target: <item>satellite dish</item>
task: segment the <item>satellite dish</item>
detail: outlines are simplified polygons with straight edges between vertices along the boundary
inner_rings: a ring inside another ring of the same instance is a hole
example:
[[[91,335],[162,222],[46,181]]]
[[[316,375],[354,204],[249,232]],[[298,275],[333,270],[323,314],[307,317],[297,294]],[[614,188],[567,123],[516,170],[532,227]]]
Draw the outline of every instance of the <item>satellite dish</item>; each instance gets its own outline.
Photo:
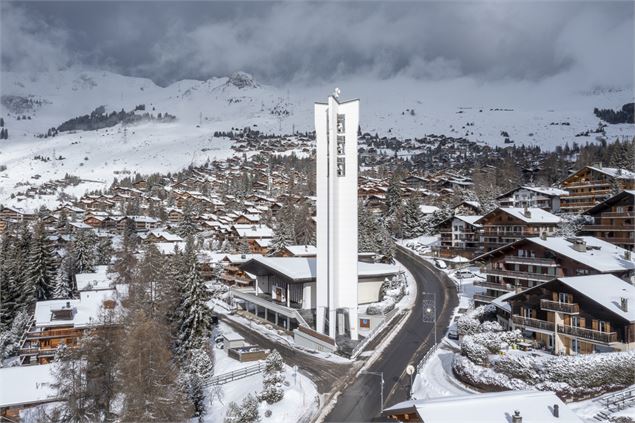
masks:
[[[335,98],[339,98],[340,94],[340,92],[341,92],[339,88],[335,88],[333,95]]]
[[[406,368],[406,373],[409,375],[411,375],[415,373],[415,367],[412,365],[408,365]]]

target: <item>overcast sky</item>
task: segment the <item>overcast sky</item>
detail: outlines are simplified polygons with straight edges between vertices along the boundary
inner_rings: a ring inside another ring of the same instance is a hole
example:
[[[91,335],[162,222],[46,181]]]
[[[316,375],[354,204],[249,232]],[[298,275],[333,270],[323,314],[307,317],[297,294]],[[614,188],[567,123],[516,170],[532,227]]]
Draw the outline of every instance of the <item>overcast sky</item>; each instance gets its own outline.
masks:
[[[431,2],[325,2],[321,3],[219,2],[107,2],[89,1],[1,2],[2,70],[43,70],[77,64],[131,75],[148,77],[162,85],[184,78],[204,79],[213,76],[223,76],[237,70],[249,71],[259,80],[280,86],[290,81],[306,82],[361,75],[384,78],[399,76],[432,79],[466,76],[485,81],[502,79],[539,80],[567,75],[584,85],[632,87],[634,54],[633,1],[596,1],[575,2],[564,1]]]

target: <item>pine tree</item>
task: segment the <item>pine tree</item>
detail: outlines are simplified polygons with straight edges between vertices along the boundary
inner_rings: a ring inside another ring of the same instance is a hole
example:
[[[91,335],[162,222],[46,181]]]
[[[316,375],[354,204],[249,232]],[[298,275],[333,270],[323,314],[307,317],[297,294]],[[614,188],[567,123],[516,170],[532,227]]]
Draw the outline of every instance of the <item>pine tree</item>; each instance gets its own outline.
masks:
[[[105,265],[110,264],[114,251],[112,244],[112,241],[110,237],[102,237],[99,241],[97,245],[96,252],[96,265]]]
[[[400,206],[402,201],[401,196],[401,192],[399,187],[397,178],[393,178],[390,182],[386,194],[386,205],[387,209],[386,211],[386,215],[389,216],[393,215],[398,207]]]
[[[74,289],[73,278],[73,273],[74,265],[72,256],[68,254],[64,257],[63,257],[58,268],[54,283],[53,299],[63,299],[72,298]]]
[[[185,386],[185,390],[192,403],[194,410],[194,416],[199,418],[200,422],[206,410],[205,391],[206,385],[213,374],[213,356],[209,351],[197,348],[189,351],[187,360],[183,366],[184,373],[182,378]]]
[[[96,239],[95,235],[91,232],[80,231],[76,236],[72,250],[74,257],[75,269],[77,273],[93,272],[95,264],[95,243]]]
[[[278,223],[274,229],[274,235],[270,245],[268,255],[270,256],[274,256],[278,255],[289,245],[288,232],[282,225],[282,223]]]
[[[402,231],[403,238],[410,239],[421,235],[421,224],[423,217],[419,206],[419,202],[417,196],[411,196],[406,203],[403,214]]]
[[[39,223],[36,227],[33,239],[31,245],[29,257],[27,263],[27,272],[28,284],[35,288],[35,296],[39,301],[51,299],[54,287],[55,267],[54,259],[44,229],[43,224]]]
[[[87,406],[87,392],[86,363],[80,357],[77,350],[73,349],[62,343],[55,354],[55,365],[52,371],[55,382],[51,385],[56,391],[56,397],[65,399],[55,411],[60,414],[57,420],[65,422],[71,422],[90,421],[95,417],[90,415]]]
[[[185,238],[191,236],[195,234],[197,230],[196,224],[194,223],[193,216],[193,208],[190,202],[187,200],[183,208],[183,220],[181,221],[177,230],[178,235]]]
[[[187,241],[186,251],[184,255],[184,273],[182,281],[180,284],[181,292],[181,303],[179,307],[178,316],[179,326],[177,344],[177,350],[181,358],[185,358],[188,352],[196,348],[201,348],[205,345],[211,330],[211,313],[207,305],[209,298],[209,294],[202,278],[196,266],[196,254],[194,250],[193,241],[191,237]]]
[[[283,369],[284,364],[282,358],[278,352],[274,350],[266,359],[265,368],[263,375],[263,389],[258,396],[259,399],[271,404],[278,402],[283,399],[284,393],[283,384],[285,379]]]
[[[10,326],[17,312],[20,297],[18,280],[16,279],[15,258],[16,247],[12,246],[13,240],[8,231],[2,234],[0,241],[0,329],[5,328]]]

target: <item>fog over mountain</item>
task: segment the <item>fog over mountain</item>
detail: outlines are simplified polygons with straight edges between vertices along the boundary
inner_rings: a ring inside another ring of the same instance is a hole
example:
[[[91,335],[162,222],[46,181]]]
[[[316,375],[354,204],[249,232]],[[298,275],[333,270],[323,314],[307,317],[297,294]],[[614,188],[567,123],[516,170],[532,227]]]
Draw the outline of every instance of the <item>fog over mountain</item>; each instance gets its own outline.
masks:
[[[2,2],[2,70],[31,71],[58,69],[72,65],[149,78],[162,86],[183,79],[205,79],[242,70],[253,74],[258,80],[278,86],[327,82],[361,76],[370,79],[411,78],[429,80],[467,78],[480,82],[505,81],[543,82],[552,81],[580,89],[601,88],[633,88],[633,2],[583,2],[328,2],[324,3],[256,2],[79,2]]]

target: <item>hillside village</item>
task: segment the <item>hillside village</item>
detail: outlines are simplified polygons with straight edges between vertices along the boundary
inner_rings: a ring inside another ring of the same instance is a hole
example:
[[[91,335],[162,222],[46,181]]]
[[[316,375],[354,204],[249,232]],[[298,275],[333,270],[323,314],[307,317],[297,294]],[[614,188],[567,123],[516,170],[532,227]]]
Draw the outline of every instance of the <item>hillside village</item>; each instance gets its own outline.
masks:
[[[266,137],[255,130],[233,130],[219,135],[232,140],[235,156],[168,174],[120,175],[108,189],[74,198],[58,193],[65,181],[47,182],[18,194],[13,200],[57,193],[59,207],[30,210],[17,206],[3,206],[0,211],[2,298],[2,371],[48,385],[46,373],[53,363],[66,363],[59,371],[72,378],[88,372],[112,379],[115,370],[141,364],[130,358],[133,350],[155,354],[163,367],[172,354],[189,378],[184,383],[173,372],[156,393],[138,393],[134,381],[124,380],[109,397],[84,392],[95,413],[114,413],[133,418],[143,412],[127,402],[123,410],[113,406],[117,395],[143,400],[144,395],[183,395],[182,408],[167,409],[159,403],[154,411],[169,419],[209,413],[206,387],[215,373],[213,343],[224,342],[228,353],[253,355],[252,361],[266,357],[264,350],[228,333],[209,339],[225,312],[240,317],[238,325],[261,325],[279,336],[310,348],[355,357],[366,345],[335,345],[312,329],[314,317],[306,309],[311,300],[287,282],[269,285],[269,278],[298,281],[316,277],[302,267],[316,257],[315,238],[316,207],[313,133]],[[635,245],[635,172],[628,162],[635,140],[605,144],[601,151],[592,144],[542,153],[540,149],[484,147],[464,139],[435,136],[412,140],[384,138],[359,132],[360,175],[358,181],[360,264],[368,263],[368,285],[377,287],[359,308],[370,325],[362,337],[372,337],[402,297],[385,294],[401,282],[395,264],[396,242],[426,257],[440,269],[477,267],[480,274],[468,306],[494,323],[494,334],[515,334],[507,340],[556,355],[613,354],[633,348],[635,259],[631,255]],[[34,406],[64,403],[71,387],[62,382],[51,383],[49,391],[28,389],[1,404],[3,416],[16,418]],[[457,377],[479,389],[499,391],[501,387],[481,382],[465,365],[454,368]],[[274,377],[259,399],[272,404],[282,399],[284,388]],[[70,403],[43,411],[53,420],[77,412]],[[631,380],[608,386],[604,381],[591,387],[596,395],[630,385]],[[557,392],[568,401],[589,393],[590,387]],[[162,335],[146,345],[135,343],[136,334],[149,331]],[[119,338],[121,359],[93,345],[112,346]],[[78,372],[69,364],[82,357],[89,367]],[[473,343],[473,332],[460,331],[464,346]],[[464,360],[487,366],[468,349]],[[105,360],[110,366],[94,367],[90,360]],[[297,257],[297,266],[291,261],[275,261],[280,257]],[[635,365],[630,354],[620,365]],[[554,161],[565,165],[553,170]]]

